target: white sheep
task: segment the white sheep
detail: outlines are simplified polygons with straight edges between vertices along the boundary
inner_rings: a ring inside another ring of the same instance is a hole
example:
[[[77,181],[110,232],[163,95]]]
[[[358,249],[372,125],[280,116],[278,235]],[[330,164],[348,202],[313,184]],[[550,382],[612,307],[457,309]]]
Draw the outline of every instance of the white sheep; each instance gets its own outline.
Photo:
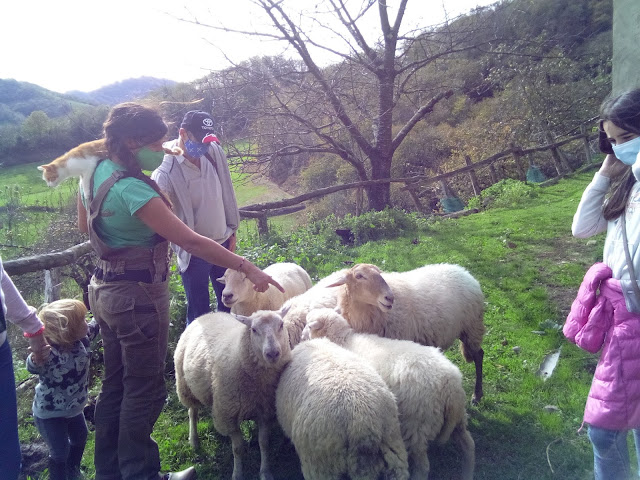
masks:
[[[279,312],[284,321],[288,334],[291,348],[293,348],[299,343],[303,329],[306,324],[306,319],[307,315],[312,309],[325,307],[332,308],[337,306],[337,297],[338,293],[337,289],[327,287],[343,277],[347,269],[342,269],[327,276],[322,279],[311,288],[305,292],[286,301]]]
[[[354,354],[325,339],[317,339],[301,343],[292,351],[292,360],[282,373],[276,394],[277,417],[284,432],[291,439],[300,459],[305,480],[377,479],[398,480],[408,478],[407,454],[403,442],[398,421],[397,409],[393,395],[375,370]]]
[[[338,304],[344,317],[357,332],[372,333],[389,338],[409,340],[425,345],[438,347],[444,350],[450,347],[458,337],[461,341],[461,350],[465,360],[475,364],[476,380],[472,401],[475,405],[483,397],[482,382],[482,364],[484,352],[481,345],[485,329],[483,321],[484,297],[478,281],[462,266],[450,264],[438,264],[428,265],[406,272],[382,272],[377,266],[369,264],[356,264],[331,286],[343,286],[338,293]]]
[[[334,310],[325,308],[312,311],[307,317],[307,324],[302,334],[303,339],[326,338],[361,357],[378,372],[396,398],[402,434],[408,454],[411,479],[427,479],[429,472],[428,447],[433,440],[443,444],[452,436],[462,453],[463,463],[463,479],[469,480],[473,478],[475,459],[475,447],[473,439],[467,429],[466,405],[466,395],[463,388],[461,371],[435,347],[425,346],[409,341],[383,338],[373,334],[356,333],[342,316]]]
[[[242,421],[251,419],[257,422],[261,457],[260,480],[271,480],[268,452],[268,442],[270,427],[275,418],[275,392],[281,372],[292,356],[287,335],[280,316],[276,312],[258,311],[250,317],[232,315],[225,313],[210,313],[197,318],[183,332],[178,342],[174,357],[176,377],[176,389],[181,403],[189,408],[189,440],[194,449],[199,446],[197,427],[198,408],[211,407],[214,428],[221,434],[231,437],[234,459],[233,480],[241,480],[243,476],[244,445],[240,425]]]
[[[246,277],[244,273],[231,269],[227,269],[222,277],[216,280],[225,285],[222,294],[222,302],[234,313],[247,316],[259,310],[278,310],[285,301],[308,290],[312,285],[311,279],[306,271],[296,263],[275,263],[265,268],[264,272],[268,274],[284,288],[284,294],[272,285],[263,293],[254,290],[254,285]]]

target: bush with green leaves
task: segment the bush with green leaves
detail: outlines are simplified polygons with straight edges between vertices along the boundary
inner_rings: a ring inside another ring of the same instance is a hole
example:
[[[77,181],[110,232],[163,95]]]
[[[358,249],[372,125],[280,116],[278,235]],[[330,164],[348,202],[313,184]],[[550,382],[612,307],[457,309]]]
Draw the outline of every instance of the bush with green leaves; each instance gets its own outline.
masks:
[[[400,237],[427,227],[427,220],[422,216],[416,213],[408,213],[403,210],[388,208],[382,211],[373,211],[367,212],[359,216],[347,215],[340,219],[336,219],[336,228],[348,229],[352,231],[354,236],[355,244],[360,245],[372,241],[376,241]]]
[[[262,268],[276,262],[293,262],[301,266],[316,280],[331,272],[322,270],[322,257],[343,258],[344,262],[349,260],[349,253],[341,239],[336,233],[337,228],[352,231],[354,247],[371,241],[397,238],[427,228],[428,220],[417,213],[408,213],[402,210],[388,208],[383,211],[370,211],[359,216],[347,215],[340,217],[332,214],[323,219],[299,228],[289,233],[283,232],[281,228],[270,224],[269,236],[258,238],[257,233],[239,238],[238,251],[254,263]]]
[[[283,232],[281,228],[272,224],[267,237],[261,237],[250,235],[239,239],[237,251],[261,268],[277,262],[293,262],[304,268],[315,281],[330,272],[323,272],[321,267],[323,255],[331,256],[342,255],[338,237],[333,233],[332,238],[324,235],[319,235],[317,230],[312,226],[299,228],[289,233]]]
[[[539,195],[539,186],[533,184],[512,179],[503,179],[490,187],[482,191],[481,195],[472,197],[468,202],[467,209],[479,208],[477,209],[488,208],[512,208],[524,206],[530,199],[535,198]]]

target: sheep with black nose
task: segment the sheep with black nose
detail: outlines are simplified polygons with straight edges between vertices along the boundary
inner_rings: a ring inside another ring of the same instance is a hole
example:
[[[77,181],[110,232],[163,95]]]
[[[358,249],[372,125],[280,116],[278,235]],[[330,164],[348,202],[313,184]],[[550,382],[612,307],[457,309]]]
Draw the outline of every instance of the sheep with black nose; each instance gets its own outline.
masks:
[[[270,428],[275,419],[275,392],[282,371],[291,359],[291,352],[287,331],[281,318],[277,312],[259,311],[249,317],[224,313],[210,313],[197,318],[183,331],[176,348],[174,358],[176,377],[176,387],[179,399],[189,410],[189,440],[194,449],[199,446],[197,430],[197,417],[199,408],[211,408],[214,428],[221,434],[231,437],[234,459],[233,480],[244,479],[244,446],[240,425],[243,420],[255,420],[258,426],[259,444],[261,455],[260,480],[272,480],[268,454],[268,443]]]

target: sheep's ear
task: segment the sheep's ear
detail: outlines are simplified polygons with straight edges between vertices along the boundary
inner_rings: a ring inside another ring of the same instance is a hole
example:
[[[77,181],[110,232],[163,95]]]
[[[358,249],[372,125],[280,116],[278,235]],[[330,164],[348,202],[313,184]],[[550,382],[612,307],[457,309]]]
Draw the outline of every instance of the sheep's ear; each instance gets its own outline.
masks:
[[[318,329],[322,328],[322,322],[317,320],[315,320],[306,324],[305,329],[308,329],[309,331],[314,330],[320,330]]]
[[[278,313],[282,319],[283,318],[284,318],[290,309],[291,308],[291,304],[287,302],[286,304],[282,306],[280,311]]]
[[[224,285],[226,285],[226,282],[224,276],[217,278],[216,281]]]
[[[251,328],[252,322],[252,318],[250,317],[245,316],[236,314],[231,314],[234,318],[248,327]]]
[[[311,340],[311,333],[312,331],[320,329],[322,325],[319,321],[313,321],[311,322],[306,324],[302,332],[301,337],[301,341]]]
[[[326,288],[330,288],[340,286],[345,284],[346,282],[346,275],[344,275],[339,278],[333,283],[327,286]]]
[[[300,339],[301,342],[304,341],[310,340],[310,329],[306,326],[305,326],[302,331]]]

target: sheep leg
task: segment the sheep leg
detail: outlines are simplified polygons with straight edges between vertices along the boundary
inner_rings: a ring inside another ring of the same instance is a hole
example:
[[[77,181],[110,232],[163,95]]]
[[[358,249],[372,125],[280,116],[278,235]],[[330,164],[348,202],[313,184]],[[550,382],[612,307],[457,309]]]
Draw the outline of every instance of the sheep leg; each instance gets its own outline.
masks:
[[[234,465],[233,469],[232,480],[243,480],[244,478],[243,468],[244,448],[244,440],[241,431],[237,430],[239,431],[231,433],[232,448],[234,460]]]
[[[188,409],[189,419],[189,443],[194,449],[198,449],[200,445],[197,429],[198,415],[198,409],[192,407]]]
[[[475,365],[476,375],[475,389],[472,398],[472,404],[477,405],[480,401],[483,396],[483,360],[484,352],[482,348],[479,348],[477,351],[473,352],[473,360]]]
[[[414,445],[409,452],[410,479],[415,480],[428,479],[430,467],[430,463],[428,458],[427,449],[417,448],[417,450]]]
[[[269,452],[269,441],[271,426],[268,421],[261,421],[258,426],[258,438],[261,457],[260,472],[260,480],[273,480],[273,477],[270,471]]]
[[[475,465],[475,444],[473,439],[467,429],[461,426],[458,426],[452,435],[462,455],[462,476],[463,480],[473,480],[473,477]]]

